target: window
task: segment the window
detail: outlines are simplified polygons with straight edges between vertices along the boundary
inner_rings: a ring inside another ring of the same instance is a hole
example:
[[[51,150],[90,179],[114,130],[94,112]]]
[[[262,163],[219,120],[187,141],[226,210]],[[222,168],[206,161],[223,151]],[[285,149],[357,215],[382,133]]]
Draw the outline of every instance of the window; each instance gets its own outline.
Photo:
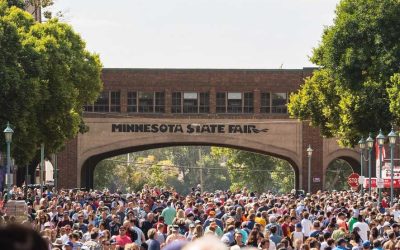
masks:
[[[271,111],[271,105],[270,100],[271,102],[270,93],[268,92],[262,92],[261,95],[261,108],[260,112],[263,113],[270,113]]]
[[[138,102],[138,109],[139,113],[151,113],[153,112],[154,98],[154,93],[152,92],[139,92],[138,97],[139,101]]]
[[[181,113],[182,111],[181,106],[182,102],[181,97],[181,92],[173,92],[172,95],[171,112],[174,113]]]
[[[155,92],[155,112],[158,113],[164,113],[165,111],[165,93],[163,92]]]
[[[229,92],[228,95],[227,108],[227,112],[230,113],[241,113],[242,111],[242,93],[236,92]]]
[[[209,94],[208,92],[202,92],[204,93],[200,93],[200,98],[199,113],[209,113],[210,109],[209,100],[210,99]]]
[[[101,92],[96,102],[95,101],[94,106],[93,108],[94,112],[109,112],[109,92],[107,91],[103,91],[105,92]]]
[[[226,113],[226,93],[224,92],[217,92],[216,95],[216,112],[219,113]]]
[[[245,92],[244,95],[243,112],[246,113],[253,113],[254,111],[254,96],[252,92]]]
[[[272,99],[271,112],[274,113],[278,113],[282,114],[287,113],[287,93],[272,93]]]
[[[198,93],[194,92],[184,92],[183,99],[183,113],[198,113]]]
[[[137,112],[137,92],[128,92],[127,95],[127,112]]]
[[[121,112],[120,99],[120,92],[118,91],[113,91],[110,93],[111,97],[110,112]]]
[[[84,105],[83,109],[85,113],[86,112],[93,112],[93,104],[86,104],[88,105]]]

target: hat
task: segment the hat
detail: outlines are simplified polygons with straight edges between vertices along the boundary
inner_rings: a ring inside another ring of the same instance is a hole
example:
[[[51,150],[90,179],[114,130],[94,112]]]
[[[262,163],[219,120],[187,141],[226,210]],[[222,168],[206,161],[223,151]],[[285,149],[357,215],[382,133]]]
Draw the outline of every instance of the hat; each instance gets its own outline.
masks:
[[[340,245],[344,243],[348,243],[347,242],[344,238],[340,238],[339,240],[338,238],[337,245]]]
[[[56,241],[52,243],[52,246],[63,246],[63,244],[62,239],[59,238],[55,240]]]
[[[385,221],[383,225],[383,227],[390,227],[390,223],[386,221]]]
[[[194,228],[195,226],[195,224],[191,223],[189,226],[189,228]]]
[[[44,227],[52,227],[52,224],[50,222],[46,222],[44,225]]]
[[[200,220],[196,220],[195,223],[196,224],[200,224],[202,222]]]
[[[362,245],[364,249],[365,248],[370,248],[371,246],[371,242],[367,240],[365,241],[364,241]]]
[[[297,223],[296,226],[296,228],[302,228],[302,227],[301,223]]]

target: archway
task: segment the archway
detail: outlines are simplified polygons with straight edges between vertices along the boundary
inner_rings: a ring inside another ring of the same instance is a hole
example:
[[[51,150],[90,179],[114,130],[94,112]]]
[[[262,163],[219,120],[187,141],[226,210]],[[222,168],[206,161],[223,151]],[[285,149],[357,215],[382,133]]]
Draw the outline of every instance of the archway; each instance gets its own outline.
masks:
[[[337,158],[330,162],[327,169],[326,168],[325,177],[325,189],[330,191],[333,190],[344,190],[349,189],[349,187],[347,183],[347,178],[351,173],[356,172],[353,170],[359,170],[359,168],[357,168],[353,165],[355,160],[352,161],[351,158],[349,159],[345,157],[341,158]]]
[[[160,148],[175,146],[213,146],[229,148],[242,150],[259,154],[272,156],[277,158],[282,159],[288,162],[292,168],[294,173],[294,187],[297,188],[299,187],[299,168],[295,162],[291,158],[284,156],[275,154],[268,152],[237,146],[220,144],[200,143],[168,143],[166,144],[156,144],[144,145],[137,147],[131,147],[119,149],[96,155],[89,157],[84,163],[81,169],[81,187],[89,188],[93,188],[94,184],[93,175],[97,164],[104,159],[124,154],[141,151]]]

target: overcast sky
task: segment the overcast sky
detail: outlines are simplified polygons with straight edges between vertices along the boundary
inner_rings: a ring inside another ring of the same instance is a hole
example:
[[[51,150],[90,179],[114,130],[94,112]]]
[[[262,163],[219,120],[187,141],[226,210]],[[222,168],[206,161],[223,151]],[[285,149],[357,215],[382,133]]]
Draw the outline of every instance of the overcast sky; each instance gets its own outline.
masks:
[[[298,68],[314,66],[308,61],[312,48],[318,45],[324,27],[332,24],[336,5],[340,0],[57,0],[54,9],[63,11],[65,15],[64,21],[70,23],[86,42],[89,50],[100,54],[104,67],[121,68],[279,68]]]

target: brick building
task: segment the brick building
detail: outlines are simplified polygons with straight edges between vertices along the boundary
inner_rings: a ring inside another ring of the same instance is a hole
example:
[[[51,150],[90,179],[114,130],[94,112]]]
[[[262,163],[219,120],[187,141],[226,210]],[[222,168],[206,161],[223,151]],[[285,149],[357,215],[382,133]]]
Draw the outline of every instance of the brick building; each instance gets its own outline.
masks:
[[[124,153],[159,147],[177,145],[211,145],[232,147],[275,156],[289,161],[295,170],[297,188],[307,189],[308,175],[308,159],[305,151],[309,144],[314,150],[311,162],[312,169],[311,174],[313,190],[322,189],[324,184],[324,176],[329,163],[338,158],[347,160],[356,172],[360,156],[355,150],[339,148],[335,140],[322,138],[317,128],[309,127],[307,122],[302,122],[289,118],[287,111],[288,96],[297,90],[307,76],[312,74],[311,68],[289,70],[217,69],[104,69],[102,75],[104,89],[96,103],[85,106],[85,121],[90,131],[69,142],[65,150],[58,155],[59,175],[59,185],[63,187],[93,187],[93,172],[97,163],[103,159]]]

